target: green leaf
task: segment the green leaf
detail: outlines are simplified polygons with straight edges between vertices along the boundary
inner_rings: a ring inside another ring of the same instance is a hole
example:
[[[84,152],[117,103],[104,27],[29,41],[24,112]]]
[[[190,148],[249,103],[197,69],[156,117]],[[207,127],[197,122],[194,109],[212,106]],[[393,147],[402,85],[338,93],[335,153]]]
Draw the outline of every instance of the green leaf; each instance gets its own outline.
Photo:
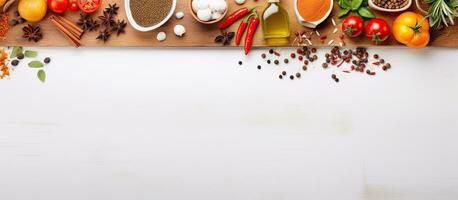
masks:
[[[10,58],[14,58],[18,56],[17,55],[23,52],[23,48],[20,46],[15,46],[15,48],[14,46],[10,55]]]
[[[351,9],[346,8],[348,9],[341,9],[338,13],[337,15],[339,18],[344,16],[348,14],[350,10]]]
[[[344,9],[348,9],[351,8],[350,3],[349,4],[348,0],[339,0],[338,3],[340,7]]]
[[[45,65],[40,61],[32,61],[28,63],[28,66],[31,68],[41,68]]]
[[[361,5],[363,1],[364,0],[352,0],[351,3],[351,9],[354,11],[358,10],[358,7],[359,9]]]
[[[38,54],[36,51],[26,50],[24,54],[25,56],[26,57],[31,58],[35,58]]]
[[[369,8],[365,7],[360,7],[357,11],[357,13],[361,16],[365,18],[375,18],[375,15]]]
[[[44,83],[46,79],[46,74],[44,70],[40,70],[37,72],[37,76],[40,81]]]
[[[359,7],[368,7],[368,0],[363,0],[361,6]]]

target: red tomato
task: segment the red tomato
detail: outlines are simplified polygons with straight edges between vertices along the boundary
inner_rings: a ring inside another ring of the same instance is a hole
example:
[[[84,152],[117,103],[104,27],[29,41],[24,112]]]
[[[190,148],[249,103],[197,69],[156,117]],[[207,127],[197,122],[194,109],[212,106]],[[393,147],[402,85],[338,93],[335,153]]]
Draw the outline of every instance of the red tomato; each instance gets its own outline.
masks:
[[[373,18],[375,19],[371,19],[367,24],[365,29],[366,31],[366,36],[373,41],[377,43],[385,40],[389,37],[390,33],[390,28],[388,24],[385,20],[378,18]]]
[[[47,1],[48,7],[49,9],[56,13],[64,13],[67,8],[68,3],[69,5],[69,0],[49,0]]]
[[[78,0],[78,5],[81,10],[86,13],[91,13],[96,11],[100,6],[102,2],[102,0]]]
[[[362,18],[358,16],[348,16],[342,23],[342,31],[346,33],[348,36],[352,37],[356,37],[360,35],[363,32],[364,28],[364,22]]]
[[[75,12],[79,10],[79,9],[78,5],[76,1],[72,1],[74,2],[70,2],[69,6],[68,4],[68,9],[73,12]]]

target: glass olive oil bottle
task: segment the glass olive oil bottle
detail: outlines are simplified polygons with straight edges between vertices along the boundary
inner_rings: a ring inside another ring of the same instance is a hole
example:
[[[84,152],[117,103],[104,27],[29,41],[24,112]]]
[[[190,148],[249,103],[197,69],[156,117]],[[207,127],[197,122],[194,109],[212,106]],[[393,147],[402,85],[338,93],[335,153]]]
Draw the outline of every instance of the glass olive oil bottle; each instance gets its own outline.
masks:
[[[280,6],[280,0],[268,0],[268,4],[262,15],[262,26],[264,34],[264,38],[268,45],[281,45],[288,44],[290,40],[290,31],[289,16],[287,12],[284,8]]]

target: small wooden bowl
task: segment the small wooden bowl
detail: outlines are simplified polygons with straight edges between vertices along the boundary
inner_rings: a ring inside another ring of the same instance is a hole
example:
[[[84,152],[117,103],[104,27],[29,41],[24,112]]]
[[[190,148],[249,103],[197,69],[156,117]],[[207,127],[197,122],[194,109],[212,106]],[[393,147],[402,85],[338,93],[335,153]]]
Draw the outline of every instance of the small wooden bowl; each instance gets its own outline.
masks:
[[[208,24],[206,25],[213,24],[214,24],[222,20],[226,15],[228,11],[228,9],[227,7],[224,13],[223,13],[219,19],[208,21],[204,21],[200,20],[197,16],[197,13],[195,13],[192,7],[192,1],[194,0],[189,0],[189,7],[188,5],[191,14],[195,20],[203,24]],[[227,0],[226,0],[226,4],[227,2]]]

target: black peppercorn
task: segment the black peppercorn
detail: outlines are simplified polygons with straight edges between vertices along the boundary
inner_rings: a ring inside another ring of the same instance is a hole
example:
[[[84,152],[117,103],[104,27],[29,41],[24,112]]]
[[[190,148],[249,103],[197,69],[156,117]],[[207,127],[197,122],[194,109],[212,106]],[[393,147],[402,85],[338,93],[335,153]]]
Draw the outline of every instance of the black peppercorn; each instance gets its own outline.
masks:
[[[261,56],[264,60],[266,58],[266,54],[262,53],[264,54],[261,54]]]
[[[282,79],[284,77],[281,75],[279,75],[279,79]]]
[[[301,77],[301,75],[298,71],[298,73],[296,73],[296,77],[299,78]]]
[[[285,75],[287,74],[286,71],[282,71],[282,75],[286,76]]]
[[[238,64],[241,65],[243,64],[242,61],[239,61]]]
[[[328,66],[328,64],[327,63],[323,63],[322,66],[323,68],[327,68]]]
[[[17,59],[21,60],[22,59],[24,58],[24,54],[23,53],[19,53],[18,55],[17,53]]]
[[[307,70],[307,66],[304,65],[302,68],[305,72]]]
[[[280,63],[278,62],[280,61],[276,60],[275,59],[274,64],[278,65]]]
[[[47,57],[44,59],[44,63],[49,64],[51,61],[52,60],[48,57]]]
[[[267,60],[267,64],[271,64],[271,60]]]
[[[19,64],[19,60],[16,60],[16,59],[12,61],[11,64],[13,66],[17,66]]]
[[[269,54],[273,54],[274,52],[273,48],[272,50],[271,48],[269,51]]]
[[[261,65],[259,65],[256,67],[260,70],[261,69]]]
[[[289,63],[289,60],[288,59],[284,59],[284,63],[287,64]]]
[[[292,75],[290,75],[290,79],[293,80],[294,78],[294,76]]]

